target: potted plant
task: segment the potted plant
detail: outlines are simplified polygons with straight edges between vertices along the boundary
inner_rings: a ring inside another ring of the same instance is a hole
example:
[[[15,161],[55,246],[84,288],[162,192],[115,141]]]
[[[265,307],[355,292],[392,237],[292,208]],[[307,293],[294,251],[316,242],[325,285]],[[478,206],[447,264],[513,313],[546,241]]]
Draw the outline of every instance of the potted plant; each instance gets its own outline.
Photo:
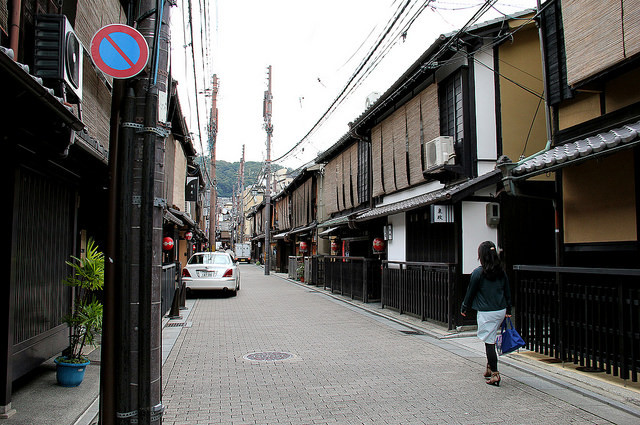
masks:
[[[70,344],[55,361],[57,365],[57,375],[58,383],[63,386],[77,386],[82,382],[86,366],[90,363],[88,359],[83,353],[83,348],[94,343],[102,328],[103,306],[96,296],[96,292],[102,290],[104,285],[104,255],[98,248],[93,239],[88,240],[86,254],[82,259],[72,256],[72,261],[65,261],[72,269],[72,274],[64,279],[63,283],[73,288],[73,300],[71,313],[62,320],[70,326]]]
[[[304,264],[302,263],[300,264],[299,264],[296,270],[298,279],[299,281],[304,282]]]

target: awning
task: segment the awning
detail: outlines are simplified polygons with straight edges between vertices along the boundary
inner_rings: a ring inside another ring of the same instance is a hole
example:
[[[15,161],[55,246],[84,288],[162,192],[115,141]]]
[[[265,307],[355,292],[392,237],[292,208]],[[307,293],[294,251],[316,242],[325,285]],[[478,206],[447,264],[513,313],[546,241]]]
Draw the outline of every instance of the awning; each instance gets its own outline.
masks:
[[[315,221],[308,225],[299,227],[294,229],[289,232],[287,232],[291,235],[297,234],[311,230],[317,227],[317,223]]]
[[[354,221],[365,221],[406,211],[422,207],[439,202],[455,202],[480,189],[500,181],[502,174],[500,170],[494,170],[491,172],[473,179],[415,197],[374,208],[371,210],[358,215]]]
[[[285,232],[280,233],[273,236],[272,239],[277,240],[283,239],[287,236],[288,232],[289,231],[285,231]]]
[[[640,143],[640,121],[629,123],[621,127],[573,142],[558,146],[529,158],[512,169],[507,179],[517,180],[529,178],[537,175],[555,171],[561,168],[632,147]]]
[[[177,217],[185,222],[188,226],[192,228],[196,226],[196,222],[185,212],[172,208],[168,208],[169,212],[170,212]]]
[[[335,217],[318,224],[317,227],[323,227],[321,228],[330,227],[334,227],[348,224],[350,219],[359,213],[362,213],[362,211],[356,211],[358,212],[353,212],[339,217]]]
[[[265,238],[265,234],[261,234],[256,236],[251,239],[253,241],[264,240]]]
[[[163,210],[163,217],[165,221],[174,223],[175,224],[179,226],[184,226],[184,225],[183,221],[167,210]]]
[[[42,79],[31,75],[27,66],[14,61],[12,57],[13,51],[0,46],[0,80],[4,99],[11,99],[11,106],[4,115],[6,119],[11,119],[13,124],[26,120],[33,120],[34,117],[38,117],[40,125],[33,127],[38,131],[51,131],[49,127],[42,124],[46,116],[47,122],[56,122],[76,131],[84,129],[84,124],[74,113],[71,107],[65,105],[63,99],[54,95],[53,90],[43,86]]]
[[[319,237],[327,236],[332,233],[336,230],[339,229],[339,226],[335,226],[337,227],[331,227],[319,233],[318,234]]]

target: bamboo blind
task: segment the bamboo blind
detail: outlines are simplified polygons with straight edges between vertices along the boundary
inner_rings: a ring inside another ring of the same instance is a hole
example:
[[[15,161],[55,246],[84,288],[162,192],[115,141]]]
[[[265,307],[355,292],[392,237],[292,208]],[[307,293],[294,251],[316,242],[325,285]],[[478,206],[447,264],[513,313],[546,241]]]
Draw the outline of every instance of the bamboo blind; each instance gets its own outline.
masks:
[[[440,135],[440,131],[438,93],[437,86],[433,84],[423,91],[420,96],[423,131],[424,135],[424,143],[429,142]]]
[[[337,210],[340,211],[344,209],[344,189],[343,166],[343,155],[342,153],[337,156],[336,169],[336,174],[337,196]]]
[[[640,52],[640,1],[626,1],[623,3],[624,11],[624,16],[623,20],[625,51],[627,58]]]
[[[350,148],[351,154],[351,182],[352,194],[353,198],[352,200],[353,206],[358,206],[358,161],[358,149],[359,143],[355,142]]]
[[[312,178],[308,178],[304,185],[305,189],[304,190],[305,216],[304,217],[305,225],[308,225],[312,220],[312,194],[311,196],[312,188]]]
[[[350,190],[351,178],[350,174],[351,166],[351,159],[350,157],[351,153],[350,149],[346,149],[341,153],[342,159],[342,182],[343,198],[342,196],[343,204],[343,209],[347,209],[353,206],[350,194]]]
[[[382,137],[381,124],[372,129],[372,133],[371,137],[372,143],[372,156],[371,154],[372,162],[371,166],[372,168],[373,182],[372,195],[375,197],[384,194],[382,164]]]
[[[385,193],[391,193],[396,191],[394,164],[394,151],[393,134],[391,121],[385,120],[382,124],[382,144],[383,148],[382,153],[382,164],[383,181]]]
[[[336,182],[336,171],[337,167],[336,163],[339,158],[337,157],[330,160],[325,169],[325,175],[324,180],[323,191],[325,206],[326,214],[330,214],[334,213],[338,211],[337,204],[337,199],[336,195],[337,191]]]
[[[396,190],[405,189],[408,185],[407,166],[407,130],[406,109],[405,107],[401,107],[390,117],[392,130],[394,161]]]
[[[602,0],[597,3],[597,7],[592,0],[564,0],[562,4],[562,14],[565,37],[568,85],[573,85],[591,76],[608,68],[624,59],[624,52],[622,26],[622,6],[620,0]]]

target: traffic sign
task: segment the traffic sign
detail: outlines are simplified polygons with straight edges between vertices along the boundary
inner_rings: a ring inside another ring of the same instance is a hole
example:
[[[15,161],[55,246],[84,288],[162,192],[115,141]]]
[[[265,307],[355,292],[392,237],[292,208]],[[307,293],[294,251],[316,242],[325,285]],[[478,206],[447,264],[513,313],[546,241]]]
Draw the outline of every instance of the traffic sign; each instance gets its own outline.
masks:
[[[97,31],[91,40],[90,51],[91,56],[96,66],[106,74],[112,77],[121,79],[133,77],[142,71],[146,66],[149,56],[149,49],[146,41],[140,32],[130,26],[119,24],[113,24],[103,27]]]

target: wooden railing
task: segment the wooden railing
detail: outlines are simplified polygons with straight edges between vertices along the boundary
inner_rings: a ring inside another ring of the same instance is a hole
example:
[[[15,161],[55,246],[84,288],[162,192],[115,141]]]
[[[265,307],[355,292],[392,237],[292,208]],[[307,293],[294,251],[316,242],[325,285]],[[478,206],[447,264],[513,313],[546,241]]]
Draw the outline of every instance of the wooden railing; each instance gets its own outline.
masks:
[[[572,362],[589,369],[598,370],[636,382],[640,364],[640,270],[631,269],[578,268],[516,265],[513,269],[516,273],[515,289],[517,327],[529,349],[568,362]]]
[[[379,300],[380,298],[381,275],[380,268],[380,260],[361,257],[325,256],[322,259],[324,266],[324,281],[323,285],[325,289],[329,288],[332,292],[351,297],[353,299],[359,299],[366,303]]]
[[[446,263],[405,262],[393,261],[383,261],[382,276],[382,307],[392,308],[402,313],[409,313],[424,320],[428,319],[448,324],[448,329],[454,328],[455,310],[455,265]]]

